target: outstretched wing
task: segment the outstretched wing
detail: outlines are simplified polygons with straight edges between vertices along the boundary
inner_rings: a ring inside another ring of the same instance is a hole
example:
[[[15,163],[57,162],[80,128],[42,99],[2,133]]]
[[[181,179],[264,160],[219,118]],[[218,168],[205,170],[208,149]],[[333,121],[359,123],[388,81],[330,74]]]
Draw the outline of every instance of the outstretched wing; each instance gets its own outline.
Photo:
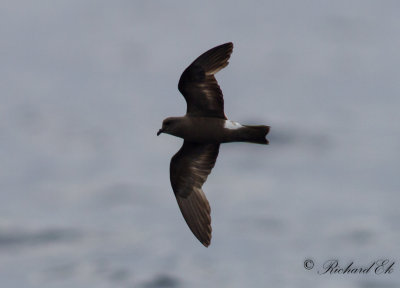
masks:
[[[233,49],[233,44],[229,42],[213,48],[204,53],[200,56],[188,67],[185,70],[181,76],[179,81],[178,88],[184,97],[187,103],[187,115],[194,117],[211,117],[227,119],[224,113],[224,102],[222,92],[214,76],[219,71],[228,65],[228,59],[229,59]]]
[[[181,211],[184,218],[189,227],[198,240],[205,246],[209,246],[211,238],[211,225],[210,206],[206,197],[202,189],[203,185],[215,164],[219,150],[219,144],[201,144],[184,141],[183,145],[179,151],[172,157],[170,165],[170,178],[171,184]]]

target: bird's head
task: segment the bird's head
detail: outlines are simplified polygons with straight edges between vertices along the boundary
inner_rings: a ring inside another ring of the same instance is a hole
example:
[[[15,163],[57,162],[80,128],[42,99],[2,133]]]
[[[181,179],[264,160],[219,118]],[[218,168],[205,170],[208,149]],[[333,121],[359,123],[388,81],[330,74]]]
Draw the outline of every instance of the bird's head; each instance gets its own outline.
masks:
[[[157,132],[157,136],[158,136],[162,133],[164,133],[174,135],[176,130],[176,128],[178,121],[178,117],[169,117],[164,120],[162,124],[162,128]]]

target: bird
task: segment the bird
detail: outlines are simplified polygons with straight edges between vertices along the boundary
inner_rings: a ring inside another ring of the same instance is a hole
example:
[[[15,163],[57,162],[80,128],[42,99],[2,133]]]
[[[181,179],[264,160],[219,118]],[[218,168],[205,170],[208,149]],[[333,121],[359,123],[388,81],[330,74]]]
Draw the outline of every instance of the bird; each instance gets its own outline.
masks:
[[[179,117],[169,117],[163,120],[161,129],[157,131],[157,136],[164,133],[179,137],[184,140],[181,148],[172,158],[170,164],[170,182],[180,210],[188,226],[196,238],[206,247],[210,245],[212,234],[210,205],[203,191],[202,187],[215,164],[219,153],[220,144],[231,142],[247,142],[266,145],[270,143],[266,138],[271,126],[261,125],[243,125],[227,119],[224,110],[224,98],[219,85],[214,75],[228,65],[228,61],[233,50],[233,43],[229,42],[213,48],[200,55],[183,71],[178,84],[178,89],[185,99],[187,104],[186,115]]]

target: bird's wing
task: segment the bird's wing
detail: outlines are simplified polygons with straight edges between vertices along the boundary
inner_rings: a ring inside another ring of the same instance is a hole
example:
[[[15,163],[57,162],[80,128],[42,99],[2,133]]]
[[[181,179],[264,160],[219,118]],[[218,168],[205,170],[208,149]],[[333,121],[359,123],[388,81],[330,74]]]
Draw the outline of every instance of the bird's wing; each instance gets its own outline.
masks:
[[[227,119],[224,113],[224,102],[222,92],[214,76],[219,71],[228,65],[228,59],[229,59],[233,49],[233,44],[229,42],[213,48],[204,53],[195,60],[182,74],[179,81],[178,88],[184,97],[187,103],[187,115],[194,117],[211,117]]]
[[[201,243],[206,247],[210,244],[211,236],[211,225],[210,206],[206,197],[202,189],[203,185],[215,164],[219,150],[219,144],[201,144],[184,141],[183,145],[179,151],[172,157],[170,165],[170,181],[182,214],[192,232]]]

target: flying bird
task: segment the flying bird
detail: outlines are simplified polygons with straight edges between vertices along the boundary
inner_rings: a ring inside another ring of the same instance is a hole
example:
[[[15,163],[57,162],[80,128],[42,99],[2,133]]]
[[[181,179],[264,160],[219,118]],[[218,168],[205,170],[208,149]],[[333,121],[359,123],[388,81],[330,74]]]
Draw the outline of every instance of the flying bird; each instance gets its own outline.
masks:
[[[183,138],[184,142],[181,148],[172,158],[170,164],[170,182],[180,209],[185,220],[190,229],[199,241],[207,248],[210,244],[212,230],[211,226],[210,205],[203,191],[202,187],[215,164],[219,151],[220,144],[230,142],[247,142],[261,144],[268,144],[266,137],[269,131],[269,126],[261,125],[256,126],[242,125],[237,122],[228,120],[224,112],[224,101],[222,92],[214,76],[219,71],[228,65],[228,61],[233,49],[233,44],[229,42],[213,48],[202,54],[183,71],[177,87],[187,102],[186,115],[181,117],[170,117],[165,119],[162,124],[162,128],[158,131],[157,136],[164,133]]]

